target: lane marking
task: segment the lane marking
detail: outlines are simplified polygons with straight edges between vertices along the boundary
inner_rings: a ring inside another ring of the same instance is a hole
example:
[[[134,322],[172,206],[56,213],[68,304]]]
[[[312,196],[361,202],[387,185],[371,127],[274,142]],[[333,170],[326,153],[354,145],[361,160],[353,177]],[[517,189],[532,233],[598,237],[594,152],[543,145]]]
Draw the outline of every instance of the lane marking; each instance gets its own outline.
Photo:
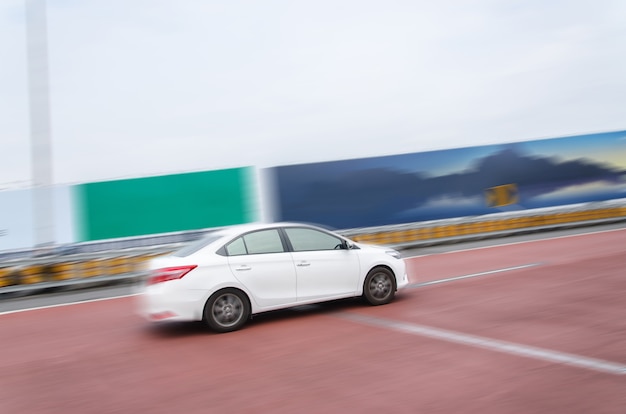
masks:
[[[584,233],[551,237],[531,240],[527,240],[500,244],[455,250],[449,251],[429,253],[420,255],[402,257],[404,259],[413,259],[437,255],[461,253],[494,248],[512,246],[530,243],[556,240],[574,237],[579,237],[613,232],[626,231],[626,229],[620,228],[622,229],[614,229],[606,230]]]
[[[541,265],[543,263],[532,263],[523,265],[472,274],[449,278],[419,283],[412,283],[406,286],[406,289],[412,289],[425,286],[449,282],[470,278],[522,269]],[[138,293],[131,294],[111,297],[77,301],[29,308],[18,309],[9,311],[0,312],[0,316],[17,313],[31,311],[47,309],[66,306],[70,306],[94,302],[119,299],[129,297],[138,296]]]
[[[75,302],[63,303],[51,305],[42,306],[30,308],[19,309],[15,310],[0,312],[0,316],[17,313],[39,310],[61,307],[70,306],[88,303],[119,299],[136,296],[139,294],[128,294],[119,296],[102,298],[85,300],[80,300]]]
[[[586,233],[584,233],[533,240],[522,241],[505,244],[500,244],[443,252],[432,253],[421,255],[403,257],[403,259],[413,259],[430,256],[444,254],[450,254],[478,250],[516,245],[521,244],[550,240],[555,240],[564,238],[575,237],[590,235],[613,232],[626,230],[626,229],[613,229]],[[77,305],[77,304],[101,301],[106,300],[111,300],[134,296],[138,294],[131,294],[120,296],[96,299],[65,303],[60,304],[21,309],[9,311],[0,312],[0,316],[15,313],[66,306]],[[521,267],[503,269],[469,275],[462,276],[455,278],[443,279],[439,281],[424,282],[424,283],[409,284],[406,288],[414,288],[427,285],[447,282],[467,278],[480,276],[495,273],[503,272],[520,268],[535,266],[541,264],[536,264],[525,265]]]
[[[336,314],[340,318],[367,325],[419,336],[496,351],[502,353],[555,363],[568,365],[589,370],[615,375],[626,375],[626,365],[609,361],[562,352],[483,337],[416,324],[399,322],[391,320],[344,312]]]
[[[544,263],[532,263],[511,267],[505,268],[482,272],[454,277],[424,282],[407,284],[407,288],[416,288],[425,286],[438,284],[450,282],[471,278],[488,275],[506,272],[533,267],[539,266]]]

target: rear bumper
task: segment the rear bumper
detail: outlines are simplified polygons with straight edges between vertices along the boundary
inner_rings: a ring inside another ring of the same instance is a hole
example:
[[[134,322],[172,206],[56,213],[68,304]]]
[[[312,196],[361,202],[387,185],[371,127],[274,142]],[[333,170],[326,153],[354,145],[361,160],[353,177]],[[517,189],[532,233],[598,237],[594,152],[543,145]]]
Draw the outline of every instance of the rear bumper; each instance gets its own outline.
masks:
[[[167,321],[195,321],[202,320],[203,306],[204,306],[200,296],[200,292],[192,291],[178,292],[168,288],[170,282],[166,282],[161,285],[149,286],[139,293],[137,297],[138,307],[139,314],[147,320],[152,322]]]

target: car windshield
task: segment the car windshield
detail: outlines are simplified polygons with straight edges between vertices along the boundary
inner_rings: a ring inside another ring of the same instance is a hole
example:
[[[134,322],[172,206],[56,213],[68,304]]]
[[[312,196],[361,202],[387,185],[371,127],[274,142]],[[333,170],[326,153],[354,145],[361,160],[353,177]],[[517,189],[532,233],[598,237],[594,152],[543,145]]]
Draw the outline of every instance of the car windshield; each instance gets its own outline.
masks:
[[[212,233],[198,240],[192,242],[182,247],[178,250],[172,253],[172,256],[181,257],[186,257],[191,255],[213,242],[217,240],[223,236],[221,233],[217,232],[216,233]]]

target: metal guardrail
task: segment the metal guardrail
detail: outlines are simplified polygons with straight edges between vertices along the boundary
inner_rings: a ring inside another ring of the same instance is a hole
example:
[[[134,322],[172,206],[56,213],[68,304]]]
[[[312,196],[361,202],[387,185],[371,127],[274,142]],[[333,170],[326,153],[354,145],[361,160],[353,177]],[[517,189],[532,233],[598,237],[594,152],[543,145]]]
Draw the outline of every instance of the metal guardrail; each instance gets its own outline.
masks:
[[[63,250],[44,257],[28,256],[0,259],[0,297],[6,293],[35,293],[54,288],[96,286],[94,285],[135,282],[145,275],[145,262],[151,258],[171,252],[184,243],[194,240],[215,229],[199,231],[88,243],[75,246],[74,254],[63,254]],[[356,241],[392,246],[399,249],[480,239],[509,236],[515,234],[551,230],[568,227],[586,226],[626,220],[626,198],[623,199],[550,208],[498,213],[480,216],[421,222],[389,226],[341,230],[337,232]]]
[[[25,284],[8,286],[0,289],[0,294],[26,293],[29,294],[38,293],[61,288],[83,288],[99,286],[104,286],[121,283],[133,283],[137,282],[147,275],[145,272],[133,272],[114,276],[104,275],[88,278],[79,278],[62,281],[53,281],[41,282],[34,284]]]
[[[7,260],[27,259],[39,257],[62,256],[96,253],[108,253],[115,251],[129,249],[154,248],[154,246],[175,245],[192,241],[202,237],[207,233],[216,229],[208,229],[161,234],[145,236],[85,242],[34,249],[26,249],[0,252],[0,262]]]
[[[501,237],[524,233],[553,230],[561,228],[587,226],[613,222],[626,221],[626,199],[619,199],[610,201],[578,204],[559,207],[497,213],[487,215],[440,220],[389,226],[345,230],[341,233],[357,241],[392,246],[399,249],[480,239]]]
[[[176,249],[180,245],[170,245],[166,246],[158,246],[147,249],[127,249],[119,251],[109,252],[104,255],[96,253],[65,256],[59,256],[32,258],[25,260],[14,259],[10,261],[0,262],[0,296],[5,293],[30,292],[36,293],[54,288],[75,287],[86,287],[136,281],[145,275],[145,263],[149,260],[160,255],[166,254]]]

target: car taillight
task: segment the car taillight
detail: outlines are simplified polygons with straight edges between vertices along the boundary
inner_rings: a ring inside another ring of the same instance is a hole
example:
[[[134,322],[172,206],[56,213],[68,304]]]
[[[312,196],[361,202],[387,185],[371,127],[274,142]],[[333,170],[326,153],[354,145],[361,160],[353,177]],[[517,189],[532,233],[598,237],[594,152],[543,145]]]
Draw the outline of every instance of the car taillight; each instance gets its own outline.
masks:
[[[184,266],[170,267],[158,269],[153,271],[148,280],[148,285],[151,285],[172,280],[180,279],[192,270],[198,266],[196,265],[190,265]]]

